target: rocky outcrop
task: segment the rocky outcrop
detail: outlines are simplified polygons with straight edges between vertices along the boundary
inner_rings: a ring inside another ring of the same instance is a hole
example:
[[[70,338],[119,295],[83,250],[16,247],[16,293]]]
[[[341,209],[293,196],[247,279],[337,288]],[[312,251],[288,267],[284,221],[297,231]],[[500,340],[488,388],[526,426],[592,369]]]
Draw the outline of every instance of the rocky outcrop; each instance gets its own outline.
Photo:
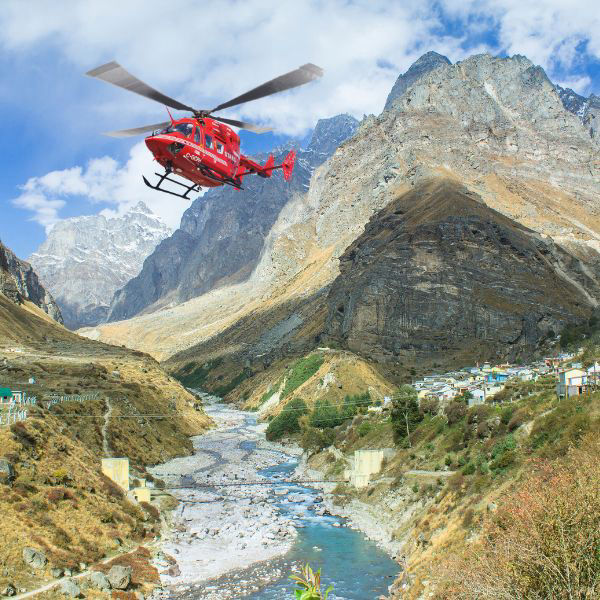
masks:
[[[86,325],[93,325],[106,320],[109,305],[115,291],[138,273],[144,260],[155,248],[158,243],[170,234],[170,229],[141,202],[121,217],[108,218],[100,214],[70,218],[60,221],[52,228],[46,240],[30,258],[32,264],[47,287],[54,295],[60,307],[66,326],[73,329]]]
[[[170,237],[163,241],[146,260],[141,273],[116,293],[110,309],[109,321],[126,319],[143,311],[153,304],[153,309],[169,304],[178,304],[215,288],[245,280],[257,263],[266,237],[281,210],[292,197],[306,192],[313,170],[327,159],[343,141],[354,134],[358,125],[357,120],[346,114],[318,121],[308,148],[298,151],[293,178],[288,184],[278,172],[271,178],[247,177],[241,192],[226,186],[209,190],[205,195],[197,199],[183,215],[180,228]],[[289,148],[284,148],[275,152],[276,162],[280,164]],[[262,156],[257,159],[262,162],[267,156]]]
[[[579,117],[584,125],[588,130],[591,137],[597,137],[600,129],[600,97],[592,94],[587,98],[578,94],[569,88],[563,88],[556,84],[556,90],[563,104],[566,109]]]
[[[451,61],[446,57],[434,51],[430,51],[423,55],[416,61],[411,66],[407,71],[399,76],[388,96],[385,105],[384,110],[388,110],[392,108],[394,101],[405,93],[408,88],[421,78],[437,68],[451,64]]]
[[[59,323],[63,322],[60,310],[51,294],[42,286],[37,275],[30,264],[20,259],[10,250],[0,242],[0,291],[11,300],[18,304],[29,301],[36,305]]]
[[[372,218],[364,232],[340,257],[340,275],[333,283],[328,297],[329,311],[326,328],[329,336],[351,350],[380,360],[423,359],[447,361],[452,356],[487,358],[508,356],[513,359],[522,352],[531,352],[539,341],[569,322],[587,316],[600,298],[600,270],[593,270],[555,244],[485,205],[479,196],[452,180],[442,178],[423,183],[401,196]]]

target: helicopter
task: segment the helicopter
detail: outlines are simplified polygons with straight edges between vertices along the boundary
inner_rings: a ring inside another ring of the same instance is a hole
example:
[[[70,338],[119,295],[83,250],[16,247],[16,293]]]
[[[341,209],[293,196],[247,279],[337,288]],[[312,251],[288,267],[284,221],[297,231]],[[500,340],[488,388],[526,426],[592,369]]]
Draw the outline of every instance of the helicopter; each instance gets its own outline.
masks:
[[[170,121],[123,130],[108,132],[104,135],[121,138],[152,132],[145,139],[145,143],[157,162],[165,169],[163,173],[155,173],[159,180],[152,185],[144,175],[143,182],[152,189],[190,200],[189,194],[200,191],[202,187],[232,186],[235,190],[241,190],[244,177],[253,174],[266,178],[271,177],[275,169],[282,169],[285,181],[291,180],[296,153],[291,149],[281,164],[276,165],[271,153],[265,164],[261,165],[240,153],[240,136],[228,125],[258,133],[263,133],[271,130],[247,122],[215,116],[215,112],[300,86],[321,77],[324,71],[318,66],[308,63],[290,72],[275,78],[209,110],[193,108],[163,94],[131,74],[116,61],[112,61],[85,73],[90,76],[143,96],[166,106]],[[169,108],[192,112],[192,117],[173,119]],[[180,193],[162,187],[165,181],[178,185]],[[175,176],[183,178],[186,182],[178,181]]]

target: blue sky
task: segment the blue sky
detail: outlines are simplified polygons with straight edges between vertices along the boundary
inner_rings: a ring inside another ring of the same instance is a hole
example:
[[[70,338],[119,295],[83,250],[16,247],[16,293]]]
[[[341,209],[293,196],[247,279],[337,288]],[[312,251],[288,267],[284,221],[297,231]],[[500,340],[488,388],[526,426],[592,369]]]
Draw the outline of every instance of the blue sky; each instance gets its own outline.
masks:
[[[398,74],[427,50],[435,50],[456,61],[483,50],[499,55],[523,54],[546,69],[551,79],[586,95],[600,92],[600,8],[588,1],[541,0],[532,5],[514,0],[413,1],[393,2],[332,0],[289,3],[279,0],[179,1],[168,3],[157,0],[104,1],[66,0],[59,2],[3,0],[0,16],[0,108],[4,117],[0,135],[4,160],[0,164],[0,239],[24,259],[45,239],[46,231],[57,219],[103,211],[118,215],[141,199],[174,228],[187,204],[150,191],[141,184],[141,172],[152,172],[151,158],[138,139],[119,140],[102,136],[99,132],[165,120],[166,114],[162,106],[83,76],[84,72],[113,58],[165,93],[197,106],[210,106],[309,61],[324,67],[326,76],[317,83],[223,113],[275,126],[277,135],[242,133],[243,149],[249,153],[266,150],[290,138],[303,139],[317,120],[347,111],[359,118],[364,114],[379,113]]]

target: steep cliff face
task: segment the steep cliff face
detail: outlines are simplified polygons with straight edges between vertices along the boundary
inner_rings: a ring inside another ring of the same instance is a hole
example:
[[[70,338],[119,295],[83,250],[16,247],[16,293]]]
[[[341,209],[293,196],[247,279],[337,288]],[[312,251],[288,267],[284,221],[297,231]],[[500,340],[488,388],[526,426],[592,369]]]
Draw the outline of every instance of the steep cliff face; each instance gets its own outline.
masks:
[[[485,205],[477,195],[452,180],[441,178],[420,184],[394,201],[371,219],[364,232],[340,257],[340,274],[333,283],[328,297],[329,311],[326,329],[330,337],[352,350],[380,360],[420,360],[424,358],[446,362],[452,357],[476,358],[509,357],[513,359],[522,351],[532,351],[537,343],[551,331],[556,332],[568,322],[587,315],[600,299],[599,270],[590,268],[555,244]]]
[[[154,249],[159,242],[171,233],[169,228],[141,202],[121,217],[108,218],[102,215],[75,217],[58,222],[50,232],[47,239],[29,259],[44,283],[54,295],[60,307],[67,327],[74,329],[84,325],[93,325],[105,320],[110,302],[115,291],[139,272],[143,261]]]
[[[210,190],[203,196],[197,199],[183,215],[180,228],[169,238],[163,241],[145,262],[141,273],[116,293],[111,306],[109,320],[114,321],[128,318],[155,304],[154,309],[172,303],[178,304],[218,287],[247,279],[259,258],[265,238],[283,207],[294,195],[303,194],[308,187],[313,170],[330,156],[341,143],[356,131],[359,122],[348,114],[318,121],[309,147],[298,152],[294,174],[290,183],[285,182],[278,172],[270,179],[248,177],[244,183],[245,190],[240,192],[226,186]],[[282,161],[288,149],[281,149],[276,154],[276,163]]]
[[[30,264],[17,258],[15,254],[0,242],[0,292],[16,304],[20,304],[26,300],[31,302],[40,308],[53,319],[61,323],[63,322],[60,310],[51,294],[42,286],[37,275]]]

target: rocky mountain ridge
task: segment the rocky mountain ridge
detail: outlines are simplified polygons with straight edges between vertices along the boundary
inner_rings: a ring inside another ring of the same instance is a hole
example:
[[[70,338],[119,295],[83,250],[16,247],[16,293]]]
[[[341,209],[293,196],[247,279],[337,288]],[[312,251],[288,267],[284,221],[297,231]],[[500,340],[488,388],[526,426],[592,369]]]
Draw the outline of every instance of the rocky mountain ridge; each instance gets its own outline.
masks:
[[[109,305],[115,291],[138,273],[144,260],[154,249],[159,242],[170,234],[170,230],[142,201],[121,216],[108,218],[102,214],[69,218],[58,222],[51,230],[46,240],[29,259],[43,281],[52,292],[61,308],[66,326],[72,329],[101,322],[106,318]]]
[[[41,309],[55,321],[63,323],[61,312],[52,295],[42,286],[37,275],[30,264],[16,257],[14,253],[0,242],[0,292],[13,302],[17,304],[21,304],[26,301],[30,301]]]
[[[327,159],[344,140],[354,134],[359,122],[347,114],[318,121],[307,149],[298,150],[293,178],[289,183],[284,181],[280,173],[275,172],[272,178],[247,177],[244,183],[244,191],[237,191],[227,186],[212,189],[193,202],[182,218],[180,228],[162,242],[146,260],[141,272],[116,293],[110,308],[109,322],[132,317],[142,311],[185,302],[215,288],[245,280],[256,265],[266,237],[282,208],[293,196],[306,193],[313,170]],[[289,148],[275,151],[275,162],[280,164]]]
[[[332,281],[339,275],[338,259],[360,234],[371,217],[407,191],[432,177],[450,177],[477,194],[489,208],[562,246],[592,278],[596,277],[600,235],[598,139],[591,137],[577,116],[566,110],[556,90],[544,72],[524,57],[500,58],[479,54],[454,65],[441,65],[420,77],[379,116],[365,118],[354,136],[341,145],[334,155],[314,172],[307,193],[294,195],[280,212],[265,241],[258,263],[248,281],[220,288],[159,313],[97,328],[88,334],[117,343],[131,343],[162,358],[179,355],[182,360],[204,360],[209,356],[259,356],[267,345],[272,353],[283,352],[291,340],[314,344],[322,330],[323,304],[308,310],[313,295],[322,299]]]

